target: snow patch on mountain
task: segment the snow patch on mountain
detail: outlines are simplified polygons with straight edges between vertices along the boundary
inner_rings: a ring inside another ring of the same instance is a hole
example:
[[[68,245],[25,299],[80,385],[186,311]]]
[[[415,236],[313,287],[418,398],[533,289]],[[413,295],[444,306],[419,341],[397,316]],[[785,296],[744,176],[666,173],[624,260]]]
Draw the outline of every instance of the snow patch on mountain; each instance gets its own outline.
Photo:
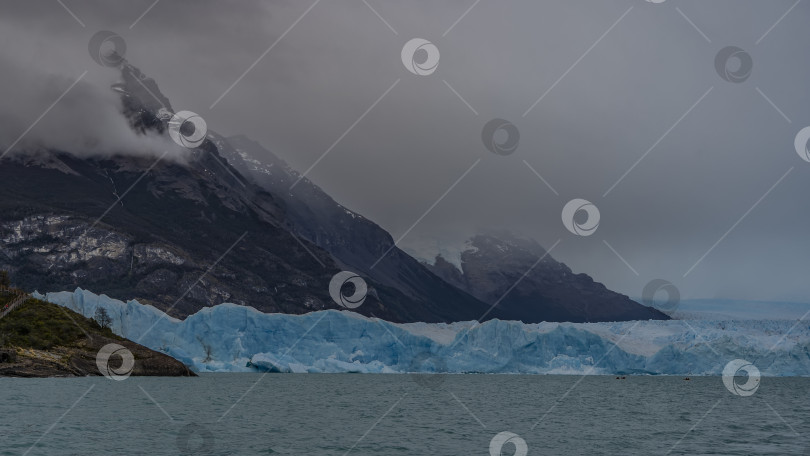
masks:
[[[461,272],[463,271],[461,258],[463,253],[467,252],[474,253],[478,251],[477,247],[473,246],[470,239],[460,242],[455,242],[443,240],[423,238],[411,240],[401,246],[404,251],[421,262],[430,265],[435,265],[437,256],[441,256],[446,261],[454,266]]]

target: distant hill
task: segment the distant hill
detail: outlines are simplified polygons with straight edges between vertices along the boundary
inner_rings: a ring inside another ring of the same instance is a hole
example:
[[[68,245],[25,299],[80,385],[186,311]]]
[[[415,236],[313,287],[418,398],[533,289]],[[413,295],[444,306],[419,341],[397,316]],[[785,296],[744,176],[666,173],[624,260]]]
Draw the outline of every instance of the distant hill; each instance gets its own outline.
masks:
[[[591,322],[639,320],[669,320],[669,316],[653,308],[644,306],[619,293],[610,290],[584,273],[574,273],[566,264],[556,261],[543,247],[531,240],[521,239],[505,233],[495,235],[478,235],[467,241],[468,248],[460,254],[460,269],[439,255],[433,265],[428,265],[432,271],[450,283],[495,307],[493,311],[503,318],[531,323],[547,321]]]

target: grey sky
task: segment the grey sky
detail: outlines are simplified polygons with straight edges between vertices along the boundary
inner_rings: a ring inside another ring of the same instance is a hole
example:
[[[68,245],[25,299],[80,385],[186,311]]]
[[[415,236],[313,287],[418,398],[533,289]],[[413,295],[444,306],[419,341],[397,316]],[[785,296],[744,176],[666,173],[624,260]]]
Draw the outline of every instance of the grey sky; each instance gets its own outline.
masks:
[[[307,175],[340,202],[379,223],[398,240],[465,171],[481,160],[402,241],[403,248],[424,252],[455,245],[478,231],[505,228],[534,238],[547,247],[562,239],[552,255],[617,290],[637,297],[648,280],[664,277],[681,289],[681,296],[810,301],[808,225],[810,214],[805,201],[810,189],[810,163],[802,161],[792,145],[797,132],[810,124],[810,65],[808,59],[810,4],[802,2],[781,19],[795,0],[630,1],[481,1],[456,23],[475,1],[367,1],[384,21],[361,0],[323,0],[301,18],[312,2],[185,1],[161,0],[131,28],[153,1],[63,1],[78,21],[56,1],[0,2],[1,59],[8,82],[3,85],[1,117],[18,119],[0,127],[0,140],[13,141],[62,91],[23,83],[51,73],[63,76],[62,90],[87,70],[84,80],[105,90],[114,71],[94,64],[87,51],[87,41],[98,30],[112,30],[127,40],[127,58],[157,81],[176,109],[199,112],[213,130],[226,135],[243,133],[255,138],[303,173],[383,94],[399,82]],[[600,209],[601,223],[594,235],[582,238],[566,231],[560,217],[563,205],[575,197],[591,201]],[[410,38],[423,38],[435,44],[442,54],[436,73],[420,77],[407,71],[400,60],[400,50]],[[496,116],[513,122],[521,133],[517,152],[503,157],[488,152],[481,140],[481,128]],[[730,44],[752,55],[753,73],[744,83],[725,82],[715,71],[715,54]],[[71,111],[55,108],[30,134],[32,139],[48,136]],[[213,108],[209,108],[290,26],[301,19]],[[672,130],[607,195],[603,196],[668,130]],[[525,163],[541,174],[559,195],[544,184]],[[527,114],[523,114],[548,90],[548,94]],[[779,184],[751,210],[778,180]],[[721,242],[695,265],[734,226]]]

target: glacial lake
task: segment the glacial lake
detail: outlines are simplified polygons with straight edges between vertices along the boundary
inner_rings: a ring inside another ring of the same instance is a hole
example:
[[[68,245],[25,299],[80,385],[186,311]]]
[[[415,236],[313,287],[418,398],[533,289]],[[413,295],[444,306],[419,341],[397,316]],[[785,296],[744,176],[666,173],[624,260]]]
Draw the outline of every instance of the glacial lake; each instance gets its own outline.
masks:
[[[0,455],[286,455],[489,455],[494,436],[503,432],[501,454],[512,456],[524,444],[528,455],[792,455],[810,455],[810,378],[763,378],[753,396],[732,395],[719,377],[627,377],[623,380],[610,376],[458,375],[417,377],[408,375],[333,374],[207,374],[197,378],[129,378],[120,382],[101,377],[69,379],[0,379]]]

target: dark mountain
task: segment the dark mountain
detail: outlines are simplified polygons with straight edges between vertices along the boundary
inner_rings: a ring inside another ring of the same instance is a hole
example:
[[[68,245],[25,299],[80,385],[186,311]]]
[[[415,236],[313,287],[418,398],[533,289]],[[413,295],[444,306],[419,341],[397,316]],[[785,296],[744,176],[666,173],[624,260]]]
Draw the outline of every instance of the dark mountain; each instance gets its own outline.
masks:
[[[479,235],[468,241],[469,248],[461,253],[461,270],[441,256],[437,257],[434,265],[428,265],[440,277],[487,303],[499,305],[494,309],[502,318],[520,320],[527,322],[554,321],[588,322],[660,319],[670,319],[664,313],[637,303],[626,296],[609,290],[586,274],[574,274],[567,265],[555,260],[536,242],[500,234],[496,237],[491,235]]]
[[[0,267],[10,269],[19,286],[42,291],[72,289],[79,286],[120,299],[137,299],[180,317],[225,301],[247,304],[266,312],[302,313],[327,308],[340,308],[328,295],[331,277],[351,263],[337,261],[327,251],[292,232],[293,220],[302,217],[300,209],[241,176],[220,153],[220,144],[207,140],[192,151],[187,164],[147,157],[119,156],[83,159],[58,151],[44,151],[4,159],[0,171]],[[486,309],[487,305],[443,282],[408,256],[409,264],[400,266],[411,286],[399,288],[368,277],[369,295],[357,312],[394,321],[448,321],[477,319]],[[135,130],[164,132],[173,109],[152,79],[124,62],[121,81],[112,88],[122,95],[124,111]],[[428,285],[421,295],[415,292],[420,279]],[[390,261],[401,257],[397,251]],[[350,243],[343,250],[350,253]],[[415,266],[416,274],[407,271]]]

